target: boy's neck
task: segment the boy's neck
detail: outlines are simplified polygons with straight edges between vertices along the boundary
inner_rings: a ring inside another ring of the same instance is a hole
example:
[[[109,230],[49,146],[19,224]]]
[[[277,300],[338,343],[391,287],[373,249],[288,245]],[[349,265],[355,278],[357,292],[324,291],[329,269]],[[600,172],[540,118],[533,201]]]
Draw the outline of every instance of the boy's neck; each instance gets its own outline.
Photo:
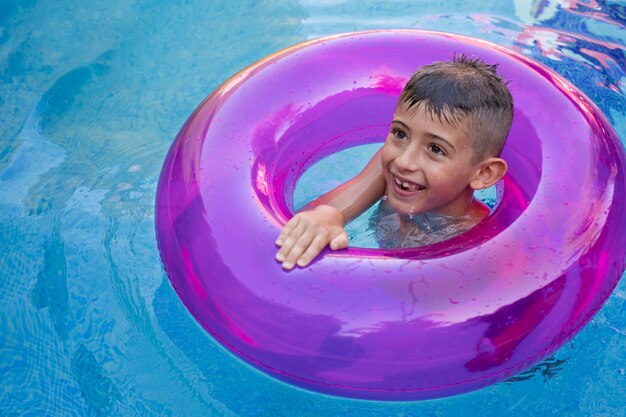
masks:
[[[469,188],[469,191],[464,191],[456,200],[453,205],[447,206],[445,210],[438,210],[413,214],[399,215],[401,224],[415,224],[415,220],[421,221],[438,223],[442,222],[454,223],[458,222],[465,223],[468,229],[476,225],[490,213],[490,209],[482,202],[474,198],[473,190]]]
[[[475,208],[474,190],[468,186],[452,201],[448,204],[441,208],[433,211],[437,215],[457,218],[471,215]]]

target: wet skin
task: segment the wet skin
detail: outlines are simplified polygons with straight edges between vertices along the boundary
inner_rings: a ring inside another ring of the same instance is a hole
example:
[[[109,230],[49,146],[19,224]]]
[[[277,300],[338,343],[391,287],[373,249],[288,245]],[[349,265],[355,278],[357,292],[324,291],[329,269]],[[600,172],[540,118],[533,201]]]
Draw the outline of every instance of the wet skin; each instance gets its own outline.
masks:
[[[408,107],[407,103],[399,103],[390,130],[381,153],[381,160],[386,187],[385,193],[389,204],[400,214],[416,214],[426,212],[455,217],[466,216],[484,218],[484,208],[474,200],[472,183],[480,170],[480,165],[472,162],[473,156],[470,139],[462,129],[439,119],[421,106]]]

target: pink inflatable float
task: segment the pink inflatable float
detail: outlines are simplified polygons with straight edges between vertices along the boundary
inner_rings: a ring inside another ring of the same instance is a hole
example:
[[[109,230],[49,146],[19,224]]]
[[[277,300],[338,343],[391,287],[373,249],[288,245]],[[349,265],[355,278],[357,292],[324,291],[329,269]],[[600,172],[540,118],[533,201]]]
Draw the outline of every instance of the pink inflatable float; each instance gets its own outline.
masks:
[[[626,245],[626,187],[624,151],[620,141],[600,112],[583,94],[556,73],[516,53],[484,41],[448,34],[417,31],[379,31],[339,35],[305,42],[261,60],[228,80],[200,105],[181,130],[164,163],[156,198],[156,230],[161,256],[172,285],[196,320],[221,344],[246,362],[284,381],[320,392],[364,399],[409,400],[440,397],[473,390],[507,378],[545,358],[574,336],[602,305],[624,272]],[[498,65],[515,97],[515,121],[503,156],[511,167],[500,189],[499,204],[487,219],[461,236],[428,247],[392,250],[354,248],[322,254],[310,267],[284,272],[274,258],[274,242],[282,225],[293,215],[292,196],[296,179],[314,162],[334,152],[354,145],[384,140],[401,87],[420,65],[451,58],[455,52],[479,57]]]

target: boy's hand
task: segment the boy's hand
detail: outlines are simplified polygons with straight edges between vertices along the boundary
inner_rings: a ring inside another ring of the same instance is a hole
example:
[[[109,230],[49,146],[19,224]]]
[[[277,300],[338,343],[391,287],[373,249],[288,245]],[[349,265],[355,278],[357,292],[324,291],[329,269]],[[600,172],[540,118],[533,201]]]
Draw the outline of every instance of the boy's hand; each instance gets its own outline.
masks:
[[[281,262],[284,269],[291,270],[296,264],[301,267],[306,267],[328,244],[332,250],[342,249],[348,247],[348,237],[344,229],[344,219],[342,214],[337,208],[327,205],[320,205],[311,210],[298,213],[286,224],[275,243],[281,248],[276,255],[276,259]]]

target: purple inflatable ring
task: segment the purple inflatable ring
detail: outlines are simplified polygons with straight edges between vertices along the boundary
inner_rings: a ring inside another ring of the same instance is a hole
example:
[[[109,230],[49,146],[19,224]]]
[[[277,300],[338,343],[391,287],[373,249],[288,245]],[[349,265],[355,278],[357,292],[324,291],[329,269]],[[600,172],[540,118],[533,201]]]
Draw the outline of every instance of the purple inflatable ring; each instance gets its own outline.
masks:
[[[521,55],[494,44],[462,36],[431,32],[403,30],[343,34],[302,43],[267,57],[229,79],[198,107],[179,133],[165,161],[156,195],[156,231],[162,260],[173,287],[194,317],[217,341],[246,362],[279,379],[314,391],[356,398],[384,400],[410,400],[440,397],[469,391],[506,379],[548,356],[571,338],[597,311],[615,287],[626,265],[626,167],[623,145],[600,111],[577,89],[553,71]],[[314,161],[351,146],[384,140],[402,85],[420,65],[451,58],[455,52],[480,57],[490,63],[497,63],[515,98],[515,121],[503,156],[511,167],[500,189],[499,204],[489,217],[462,236],[427,247],[391,250],[355,248],[325,253],[307,268],[284,272],[276,261],[274,241],[282,225],[293,215],[292,200],[295,181]]]

